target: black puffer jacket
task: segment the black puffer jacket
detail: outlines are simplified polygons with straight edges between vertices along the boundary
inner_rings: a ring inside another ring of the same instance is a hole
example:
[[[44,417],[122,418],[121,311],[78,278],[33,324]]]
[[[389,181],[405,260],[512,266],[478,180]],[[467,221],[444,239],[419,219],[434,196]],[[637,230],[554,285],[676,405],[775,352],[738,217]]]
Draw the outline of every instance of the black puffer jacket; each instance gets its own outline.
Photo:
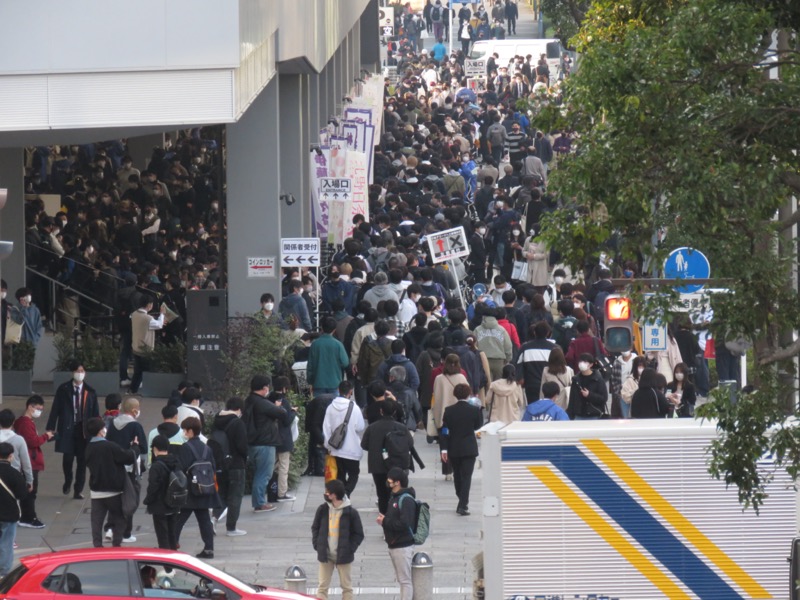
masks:
[[[358,511],[350,505],[349,499],[345,498],[345,505],[339,508],[342,512],[339,523],[339,535],[335,561],[336,564],[348,564],[353,562],[355,552],[365,538],[362,523]],[[317,553],[319,563],[324,563],[328,561],[329,553],[328,545],[329,523],[329,515],[332,508],[330,503],[326,502],[318,507],[312,525],[312,544]]]
[[[169,454],[160,456],[156,456],[150,468],[146,494],[143,503],[147,508],[147,513],[155,515],[166,515],[178,513],[179,509],[167,506],[164,501],[168,487],[170,474],[173,469],[178,466],[178,461],[175,455]]]

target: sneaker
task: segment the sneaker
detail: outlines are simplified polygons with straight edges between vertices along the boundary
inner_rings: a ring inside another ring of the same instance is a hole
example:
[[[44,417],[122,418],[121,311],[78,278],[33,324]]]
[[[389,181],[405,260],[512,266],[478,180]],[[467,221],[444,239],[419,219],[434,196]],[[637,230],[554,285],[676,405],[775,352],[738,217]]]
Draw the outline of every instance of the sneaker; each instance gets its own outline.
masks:
[[[109,529],[105,531],[105,536],[104,536],[106,540],[112,540],[113,536],[112,530],[110,529]]]
[[[287,493],[287,494],[278,497],[277,500],[279,502],[290,502],[295,500],[295,496],[291,494]]]
[[[137,539],[135,536],[131,535],[130,537],[124,538],[122,539],[122,543],[134,543],[138,540]]]
[[[230,537],[243,536],[247,534],[247,532],[243,530],[236,529],[232,530],[227,530],[226,535]]]
[[[268,512],[276,510],[277,507],[275,505],[267,503],[258,507],[254,508],[254,512],[259,513],[264,512]]]
[[[20,521],[18,526],[29,528],[40,529],[45,527],[45,524],[41,522],[38,518],[35,518],[30,521]]]
[[[130,386],[132,382],[131,381],[130,379],[127,379],[120,381],[120,387],[125,387]]]
[[[453,476],[452,474],[448,474],[446,475],[445,476],[445,481],[451,481],[453,480]]]
[[[203,550],[203,551],[195,555],[197,558],[206,559],[213,559],[214,557],[214,552],[209,550]]]
[[[221,522],[225,520],[228,511],[227,507],[223,509],[222,513],[220,513],[219,517],[216,518],[217,522]]]

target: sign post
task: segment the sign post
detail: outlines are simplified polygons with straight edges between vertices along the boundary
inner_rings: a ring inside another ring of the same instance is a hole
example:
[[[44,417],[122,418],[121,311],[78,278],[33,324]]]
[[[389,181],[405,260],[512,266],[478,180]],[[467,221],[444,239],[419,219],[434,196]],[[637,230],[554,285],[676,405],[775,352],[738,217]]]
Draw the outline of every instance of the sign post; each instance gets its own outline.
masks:
[[[316,319],[317,329],[319,329],[319,304],[320,298],[319,275],[321,244],[319,238],[281,238],[281,267],[294,267],[299,269],[303,267],[312,267],[316,269],[316,288],[317,302]]]
[[[455,259],[467,256],[471,253],[469,247],[464,227],[459,227],[427,235],[427,241],[432,258],[434,264],[445,262],[449,262],[452,273],[456,279],[460,300],[463,308],[466,308],[460,283],[455,266]]]
[[[664,263],[664,274],[665,278],[676,278],[685,280],[698,279],[708,279],[710,276],[710,264],[707,258],[701,251],[686,247],[681,247],[672,251]],[[699,291],[703,288],[703,284],[688,284],[675,288],[679,293],[684,294],[694,293]]]

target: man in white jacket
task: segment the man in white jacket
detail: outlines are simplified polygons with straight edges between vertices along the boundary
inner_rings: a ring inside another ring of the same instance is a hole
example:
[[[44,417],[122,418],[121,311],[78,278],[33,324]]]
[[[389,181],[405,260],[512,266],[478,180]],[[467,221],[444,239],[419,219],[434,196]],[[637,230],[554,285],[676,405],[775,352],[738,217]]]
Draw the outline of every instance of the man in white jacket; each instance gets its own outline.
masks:
[[[345,379],[339,386],[339,395],[331,402],[326,411],[322,428],[325,441],[325,446],[330,454],[336,458],[337,468],[338,473],[337,478],[344,483],[348,497],[352,495],[358,481],[360,470],[360,462],[363,452],[361,445],[361,438],[366,426],[361,412],[353,399],[353,384]],[[331,436],[338,426],[347,421],[346,432],[343,442],[338,449],[330,445]]]

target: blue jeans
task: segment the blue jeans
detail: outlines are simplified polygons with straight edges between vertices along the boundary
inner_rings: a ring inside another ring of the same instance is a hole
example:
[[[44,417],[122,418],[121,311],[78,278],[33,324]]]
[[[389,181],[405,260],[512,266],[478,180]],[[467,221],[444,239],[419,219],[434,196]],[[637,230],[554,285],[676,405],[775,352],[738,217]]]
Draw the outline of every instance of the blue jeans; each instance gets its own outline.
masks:
[[[252,492],[251,501],[254,509],[266,504],[266,490],[267,484],[274,470],[275,458],[275,446],[249,446],[248,459],[254,466],[254,473],[252,485]]]
[[[626,419],[630,418],[631,404],[626,403],[620,396],[618,400],[622,417],[622,418]]]
[[[10,571],[12,567],[14,558],[14,552],[13,547],[17,526],[17,522],[0,522],[0,577],[5,577]]]

